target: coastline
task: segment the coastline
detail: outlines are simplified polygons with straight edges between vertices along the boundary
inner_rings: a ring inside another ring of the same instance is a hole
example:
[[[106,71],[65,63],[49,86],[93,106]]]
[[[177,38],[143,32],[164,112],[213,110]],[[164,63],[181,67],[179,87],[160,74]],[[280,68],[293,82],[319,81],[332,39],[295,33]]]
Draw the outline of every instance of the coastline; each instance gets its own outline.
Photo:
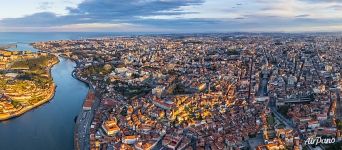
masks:
[[[0,115],[0,121],[3,121],[8,120],[13,118],[18,117],[29,111],[34,109],[52,100],[55,95],[56,89],[57,85],[56,87],[54,81],[49,89],[51,90],[50,95],[44,99],[32,105],[25,107],[24,107],[18,111],[12,114],[8,114]],[[49,66],[48,67],[49,73],[48,74],[52,79],[51,75],[51,71],[53,67],[54,66],[60,62],[59,58],[58,61],[55,62]]]

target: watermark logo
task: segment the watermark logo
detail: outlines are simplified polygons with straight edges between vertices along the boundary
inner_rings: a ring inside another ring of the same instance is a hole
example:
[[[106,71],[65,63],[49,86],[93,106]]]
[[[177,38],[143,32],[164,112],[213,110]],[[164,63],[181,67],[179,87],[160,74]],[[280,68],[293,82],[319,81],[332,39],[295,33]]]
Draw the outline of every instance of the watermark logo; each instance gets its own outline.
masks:
[[[335,138],[325,138],[318,137],[314,138],[309,138],[305,140],[305,145],[312,145],[316,144],[314,145],[323,144],[331,144],[335,143],[336,139],[335,141]]]

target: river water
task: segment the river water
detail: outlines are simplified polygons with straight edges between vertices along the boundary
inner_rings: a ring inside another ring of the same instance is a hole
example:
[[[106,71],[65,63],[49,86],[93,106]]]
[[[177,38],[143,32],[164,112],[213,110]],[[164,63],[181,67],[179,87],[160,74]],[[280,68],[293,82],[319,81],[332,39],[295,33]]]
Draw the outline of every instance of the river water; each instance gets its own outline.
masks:
[[[51,101],[16,118],[6,121],[0,122],[0,149],[11,150],[17,149],[48,150],[53,149],[66,150],[73,149],[73,140],[74,118],[79,112],[87,92],[88,88],[85,84],[75,79],[70,75],[74,68],[75,63],[67,59],[60,58],[60,62],[52,68],[52,75],[57,87],[55,95]]]
[[[71,150],[74,146],[73,136],[74,124],[75,126],[74,118],[80,111],[88,90],[88,86],[72,77],[71,74],[76,64],[72,61],[64,58],[60,58],[60,63],[56,64],[52,69],[52,77],[57,86],[54,98],[49,102],[18,117],[5,121],[0,122],[0,149],[3,150]],[[82,38],[84,35],[72,33],[51,33],[53,34],[45,33],[0,33],[0,43],[18,43],[18,50],[27,50],[36,51],[28,43],[36,41],[67,39],[73,39]]]

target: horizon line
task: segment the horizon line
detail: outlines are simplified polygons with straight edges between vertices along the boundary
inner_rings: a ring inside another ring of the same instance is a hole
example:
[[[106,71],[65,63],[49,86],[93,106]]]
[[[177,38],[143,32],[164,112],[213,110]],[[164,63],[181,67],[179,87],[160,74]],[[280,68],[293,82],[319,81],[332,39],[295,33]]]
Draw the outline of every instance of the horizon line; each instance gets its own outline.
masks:
[[[195,32],[197,31],[191,32],[147,32],[141,31],[133,32],[129,31],[127,32],[107,31],[0,31],[0,33],[105,33],[124,34],[135,34],[139,33],[148,34],[225,34],[240,33],[259,34],[281,33],[286,34],[299,34],[318,33],[334,33],[339,34],[337,33],[342,33],[342,31],[225,31],[219,32],[215,31],[211,32],[212,31],[204,32]]]

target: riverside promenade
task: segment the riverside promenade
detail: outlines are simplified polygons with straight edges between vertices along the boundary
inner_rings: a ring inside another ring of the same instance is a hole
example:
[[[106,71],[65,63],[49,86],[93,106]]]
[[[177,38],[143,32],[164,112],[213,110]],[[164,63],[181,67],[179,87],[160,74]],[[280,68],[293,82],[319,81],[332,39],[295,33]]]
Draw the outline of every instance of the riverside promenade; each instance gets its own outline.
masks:
[[[89,89],[88,93],[95,93],[95,99],[93,105],[92,105],[90,110],[86,110],[82,109],[77,117],[76,122],[76,124],[74,130],[74,149],[79,150],[90,149],[90,132],[89,134],[91,123],[92,121],[96,110],[100,104],[100,100],[99,95],[96,94],[96,87],[92,85],[92,83],[88,81],[81,78],[82,77],[77,76],[75,69],[72,73],[72,76],[76,79],[83,82],[88,85]],[[79,65],[79,62],[75,60],[76,64],[77,64],[76,69]]]

